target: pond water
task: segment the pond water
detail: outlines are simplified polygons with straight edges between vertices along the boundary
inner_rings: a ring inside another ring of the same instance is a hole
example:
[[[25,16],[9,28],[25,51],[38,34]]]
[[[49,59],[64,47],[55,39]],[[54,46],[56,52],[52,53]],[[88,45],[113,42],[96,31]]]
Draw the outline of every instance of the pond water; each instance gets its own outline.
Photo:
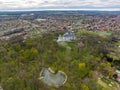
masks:
[[[42,78],[41,79],[44,83],[50,86],[60,87],[61,86],[66,82],[67,77],[64,72],[59,71],[56,73],[53,71],[49,69],[46,68],[42,70],[41,75]]]

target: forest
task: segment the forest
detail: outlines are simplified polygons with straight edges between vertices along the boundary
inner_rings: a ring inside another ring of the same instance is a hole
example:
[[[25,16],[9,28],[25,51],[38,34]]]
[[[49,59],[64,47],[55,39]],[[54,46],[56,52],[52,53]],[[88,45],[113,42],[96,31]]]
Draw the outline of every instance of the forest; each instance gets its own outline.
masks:
[[[59,42],[61,43],[56,42],[58,35],[58,33],[48,32],[50,33],[45,33],[41,35],[37,35],[33,38],[30,38],[30,37],[25,40],[21,37],[6,41],[1,40],[0,43],[0,85],[3,89],[4,90],[109,90],[107,89],[112,90],[114,89],[112,88],[118,88],[113,86],[111,89],[108,88],[110,87],[105,87],[98,83],[98,78],[102,78],[103,82],[107,79],[111,82],[119,83],[113,80],[112,79],[112,78],[114,74],[114,70],[119,69],[120,58],[119,53],[120,55],[120,48],[118,47],[120,44],[119,36],[117,32],[95,32],[84,30],[80,30],[76,32],[75,33],[77,39],[69,42]],[[56,72],[60,70],[65,72],[68,78],[66,83],[61,87],[57,88],[48,86],[38,79],[40,75],[40,73],[43,67],[51,68]],[[118,90],[119,89],[115,89],[113,90]],[[110,78],[105,78],[108,77]]]

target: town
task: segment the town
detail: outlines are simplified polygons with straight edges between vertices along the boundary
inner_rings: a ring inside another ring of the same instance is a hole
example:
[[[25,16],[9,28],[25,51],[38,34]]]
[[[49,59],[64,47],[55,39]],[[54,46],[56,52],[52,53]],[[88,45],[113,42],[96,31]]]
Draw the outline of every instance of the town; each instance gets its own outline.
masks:
[[[99,11],[65,11],[29,11],[25,12],[0,12],[0,90],[119,90],[120,88],[120,12],[114,11],[109,12]]]
[[[23,36],[27,34],[32,34],[32,30],[34,29],[36,30],[36,34],[39,33],[45,33],[51,31],[55,32],[56,33],[64,32],[69,31],[76,31],[80,29],[82,30],[99,31],[116,31],[120,30],[120,17],[119,12],[114,14],[108,14],[103,12],[102,14],[97,14],[94,12],[90,12],[90,14],[85,12],[75,12],[74,15],[72,11],[71,14],[69,14],[62,12],[60,14],[56,14],[55,12],[51,14],[52,13],[46,12],[35,12],[35,14],[28,11],[26,15],[24,12],[22,12],[15,15],[14,16],[10,14],[6,15],[4,15],[4,14],[0,16],[0,35],[1,39],[6,39],[13,38],[17,36]]]

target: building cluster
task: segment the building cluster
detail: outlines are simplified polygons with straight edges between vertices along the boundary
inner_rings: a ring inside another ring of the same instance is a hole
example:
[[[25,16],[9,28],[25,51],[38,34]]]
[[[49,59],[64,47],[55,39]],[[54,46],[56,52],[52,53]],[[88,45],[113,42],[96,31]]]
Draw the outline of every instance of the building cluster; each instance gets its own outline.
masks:
[[[116,70],[114,75],[114,79],[118,81],[119,83],[120,81],[120,70]]]
[[[94,31],[103,31],[114,30],[112,31],[116,30],[120,30],[120,15],[119,15],[115,17],[105,16],[101,17],[103,16],[98,16],[90,18],[88,18],[88,20],[84,25],[84,29]]]
[[[6,17],[6,20],[2,21],[1,22],[2,18],[0,18],[0,39],[8,39],[12,37],[22,36],[23,35],[27,34],[27,36],[33,35],[34,34],[51,32],[59,33],[64,32],[64,33],[68,31],[69,29],[69,32],[74,31],[80,30],[82,29],[94,31],[99,31],[116,30],[120,30],[120,15],[103,15],[95,14],[97,15],[73,14],[42,14],[37,16],[34,14],[31,13],[27,15],[26,14],[22,14],[18,19],[18,16],[14,16],[17,17],[12,19],[11,16],[6,16]],[[72,38],[73,40],[74,35],[70,33],[66,33],[65,35],[62,35],[58,37],[58,41],[63,41],[67,40]],[[35,31],[33,34],[32,29],[36,29],[36,33]],[[7,19],[7,18],[11,18],[9,19]],[[4,18],[5,20],[5,15]]]
[[[25,20],[12,20],[14,21],[9,21],[1,22],[0,25],[0,39],[2,40],[6,40],[13,39],[18,37],[23,36],[30,33],[28,32],[32,30],[32,29],[39,28],[39,26],[33,23],[29,22]]]

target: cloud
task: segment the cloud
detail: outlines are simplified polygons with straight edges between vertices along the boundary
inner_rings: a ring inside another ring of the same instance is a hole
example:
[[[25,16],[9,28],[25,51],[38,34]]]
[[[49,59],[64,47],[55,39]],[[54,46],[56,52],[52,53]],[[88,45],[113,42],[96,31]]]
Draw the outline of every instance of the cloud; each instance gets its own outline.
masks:
[[[0,10],[30,10],[35,9],[39,10],[40,8],[40,10],[44,9],[42,10],[47,9],[115,9],[120,10],[120,0],[0,0]]]

